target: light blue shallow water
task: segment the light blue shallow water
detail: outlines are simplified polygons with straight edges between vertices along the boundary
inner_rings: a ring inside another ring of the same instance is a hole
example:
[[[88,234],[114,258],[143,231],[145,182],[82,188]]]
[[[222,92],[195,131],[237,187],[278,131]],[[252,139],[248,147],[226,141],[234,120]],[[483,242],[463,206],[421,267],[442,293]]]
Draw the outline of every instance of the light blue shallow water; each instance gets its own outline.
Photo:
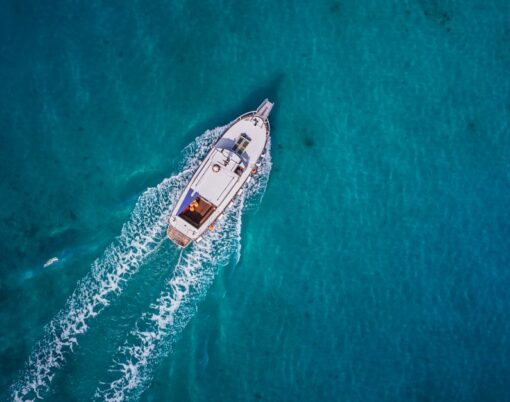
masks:
[[[106,399],[114,396],[147,401],[510,401],[510,298],[507,291],[510,284],[510,135],[510,8],[506,1],[414,1],[220,2],[157,2],[5,2],[0,13],[0,193],[2,201],[0,212],[0,323],[1,399],[11,400],[15,394],[55,401]],[[269,179],[266,191],[254,189],[225,222],[217,240],[182,254],[164,239],[165,214],[203,152],[225,124],[243,112],[254,108],[267,96],[277,103],[272,114],[272,170],[259,175],[259,180]],[[60,261],[44,269],[43,264],[54,256]]]

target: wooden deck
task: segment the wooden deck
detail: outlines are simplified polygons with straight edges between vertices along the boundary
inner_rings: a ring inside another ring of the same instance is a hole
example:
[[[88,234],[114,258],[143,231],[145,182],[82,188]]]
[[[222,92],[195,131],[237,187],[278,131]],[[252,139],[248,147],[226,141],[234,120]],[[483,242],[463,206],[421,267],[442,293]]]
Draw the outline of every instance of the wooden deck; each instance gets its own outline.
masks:
[[[191,239],[170,225],[169,224],[167,231],[167,235],[170,240],[179,246],[184,248],[185,247],[190,243]]]

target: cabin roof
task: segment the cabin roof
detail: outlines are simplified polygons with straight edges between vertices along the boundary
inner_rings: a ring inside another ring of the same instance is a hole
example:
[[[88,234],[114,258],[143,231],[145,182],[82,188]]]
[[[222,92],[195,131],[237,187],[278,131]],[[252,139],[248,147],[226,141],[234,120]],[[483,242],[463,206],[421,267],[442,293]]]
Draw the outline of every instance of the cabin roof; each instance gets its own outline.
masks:
[[[212,154],[209,162],[205,165],[203,170],[197,178],[196,182],[193,188],[196,191],[204,198],[215,205],[218,206],[238,180],[239,176],[233,171],[238,164],[231,160],[229,161],[221,151],[222,150],[216,150]]]

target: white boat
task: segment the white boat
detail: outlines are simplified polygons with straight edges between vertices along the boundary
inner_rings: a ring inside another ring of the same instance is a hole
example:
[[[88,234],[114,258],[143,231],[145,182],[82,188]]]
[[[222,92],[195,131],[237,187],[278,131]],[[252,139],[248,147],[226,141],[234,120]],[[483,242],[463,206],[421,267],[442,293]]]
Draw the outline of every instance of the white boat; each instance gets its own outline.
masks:
[[[171,214],[167,234],[170,240],[181,247],[185,247],[191,242],[201,238],[205,231],[214,229],[214,224],[238,193],[242,192],[242,188],[252,174],[257,174],[257,163],[264,154],[270,131],[268,117],[274,104],[265,99],[257,110],[244,114],[236,119],[214,145],[196,171],[184,190]]]

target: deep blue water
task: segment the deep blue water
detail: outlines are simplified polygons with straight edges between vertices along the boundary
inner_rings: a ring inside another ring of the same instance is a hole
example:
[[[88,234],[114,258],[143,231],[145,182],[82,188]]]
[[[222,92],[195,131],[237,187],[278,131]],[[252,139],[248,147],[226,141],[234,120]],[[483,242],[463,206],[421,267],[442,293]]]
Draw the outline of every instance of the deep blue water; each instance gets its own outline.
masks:
[[[145,401],[510,401],[510,83],[510,4],[501,0],[454,0],[269,2],[152,1],[26,2],[6,0],[0,10],[0,256],[0,399],[34,398],[34,381],[40,397],[50,401],[99,400],[114,396]],[[268,186],[248,193],[209,242],[182,254],[162,238],[164,217],[186,179],[176,174],[194,165],[221,128],[238,115],[254,108],[267,96],[276,103],[272,113],[272,165],[257,177]],[[54,256],[60,260],[45,269],[42,264]]]

